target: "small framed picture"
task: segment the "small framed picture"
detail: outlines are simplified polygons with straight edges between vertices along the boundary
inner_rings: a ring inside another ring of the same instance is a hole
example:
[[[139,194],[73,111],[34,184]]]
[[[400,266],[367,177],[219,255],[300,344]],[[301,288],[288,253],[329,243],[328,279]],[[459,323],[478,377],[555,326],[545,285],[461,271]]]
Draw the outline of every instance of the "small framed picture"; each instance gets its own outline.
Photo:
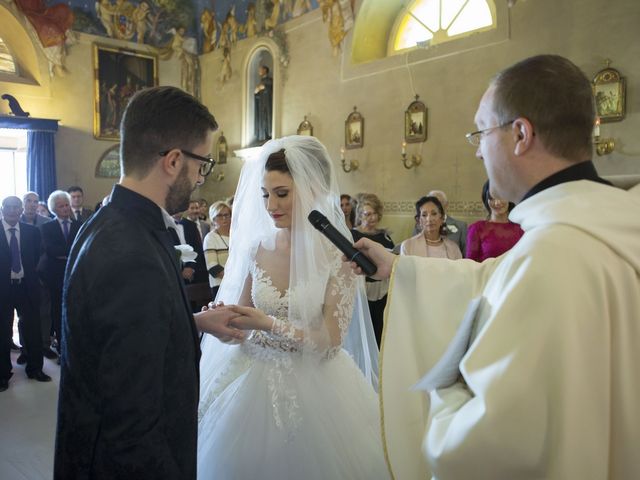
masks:
[[[607,68],[600,71],[594,76],[592,83],[593,92],[597,114],[602,123],[621,121],[625,116],[626,93],[625,90],[625,80],[617,70],[609,67],[610,62],[607,60]]]
[[[297,129],[297,133],[298,135],[309,136],[313,136],[313,128],[312,124],[308,121],[306,114],[303,121],[300,124]]]
[[[151,53],[141,52],[115,47],[93,44],[94,75],[94,138],[104,140],[119,140],[119,127],[122,116],[130,98],[139,90],[158,85],[157,56]]]
[[[407,143],[417,143],[426,141],[427,137],[427,109],[424,103],[418,100],[420,96],[416,95],[414,101],[409,106],[405,112],[405,129],[404,138]]]
[[[221,165],[227,163],[228,151],[228,145],[225,137],[223,132],[221,130],[221,134],[217,141],[216,146],[216,154],[215,161],[216,159],[216,164]]]
[[[364,144],[364,119],[360,112],[357,111],[357,107],[354,106],[353,112],[349,114],[345,122],[345,147],[348,149],[362,148]]]
[[[96,166],[95,177],[100,178],[120,178],[121,174],[120,163],[120,157],[119,144],[115,144],[107,149],[101,156]]]

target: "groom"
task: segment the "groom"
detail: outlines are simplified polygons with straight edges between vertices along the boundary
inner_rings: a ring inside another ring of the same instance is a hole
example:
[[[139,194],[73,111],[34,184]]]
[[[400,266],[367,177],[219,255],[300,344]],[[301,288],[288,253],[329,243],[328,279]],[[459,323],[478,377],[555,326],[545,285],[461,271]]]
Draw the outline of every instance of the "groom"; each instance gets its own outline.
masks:
[[[208,155],[217,123],[209,111],[193,97],[174,87],[157,87],[141,91],[132,98],[124,113],[121,125],[121,181],[112,190],[110,203],[84,224],[71,250],[65,278],[61,355],[61,370],[54,475],[54,479],[196,479],[197,412],[199,383],[199,330],[224,338],[243,338],[243,333],[229,326],[230,314],[221,309],[192,314],[181,277],[178,254],[168,228],[176,227],[170,214],[187,209],[191,193],[210,171],[214,161]]]

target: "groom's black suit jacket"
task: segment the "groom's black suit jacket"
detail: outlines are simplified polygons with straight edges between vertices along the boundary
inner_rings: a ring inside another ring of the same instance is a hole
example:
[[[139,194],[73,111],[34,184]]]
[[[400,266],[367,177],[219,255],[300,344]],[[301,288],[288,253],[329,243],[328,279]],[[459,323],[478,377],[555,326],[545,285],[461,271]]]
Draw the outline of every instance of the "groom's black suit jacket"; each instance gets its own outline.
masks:
[[[143,196],[118,185],[113,190],[110,202],[82,226],[71,252],[65,278],[62,355],[54,475],[54,479],[196,479],[196,471],[199,346],[197,333],[179,270],[178,257],[158,206]]]

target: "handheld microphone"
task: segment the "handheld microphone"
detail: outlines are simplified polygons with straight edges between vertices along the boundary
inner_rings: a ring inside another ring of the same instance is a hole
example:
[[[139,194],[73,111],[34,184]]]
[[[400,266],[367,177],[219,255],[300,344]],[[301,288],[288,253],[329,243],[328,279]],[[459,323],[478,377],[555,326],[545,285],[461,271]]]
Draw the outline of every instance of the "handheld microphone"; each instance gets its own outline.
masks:
[[[323,214],[316,210],[312,210],[308,216],[308,219],[313,226],[327,237],[328,240],[333,244],[351,261],[356,263],[362,270],[366,276],[371,276],[375,274],[377,270],[376,265],[371,262],[367,257],[358,250],[353,247],[352,243],[339,232],[329,221]]]

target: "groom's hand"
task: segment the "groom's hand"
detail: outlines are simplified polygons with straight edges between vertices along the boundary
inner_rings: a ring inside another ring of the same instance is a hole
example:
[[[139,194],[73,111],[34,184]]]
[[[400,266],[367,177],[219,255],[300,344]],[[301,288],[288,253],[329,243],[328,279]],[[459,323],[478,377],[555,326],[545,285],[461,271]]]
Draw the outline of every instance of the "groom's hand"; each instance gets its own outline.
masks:
[[[211,309],[194,314],[194,319],[198,330],[211,334],[224,342],[235,340],[243,341],[246,337],[246,333],[242,330],[236,328],[231,325],[231,321],[239,315],[227,307],[221,306],[214,309]]]

